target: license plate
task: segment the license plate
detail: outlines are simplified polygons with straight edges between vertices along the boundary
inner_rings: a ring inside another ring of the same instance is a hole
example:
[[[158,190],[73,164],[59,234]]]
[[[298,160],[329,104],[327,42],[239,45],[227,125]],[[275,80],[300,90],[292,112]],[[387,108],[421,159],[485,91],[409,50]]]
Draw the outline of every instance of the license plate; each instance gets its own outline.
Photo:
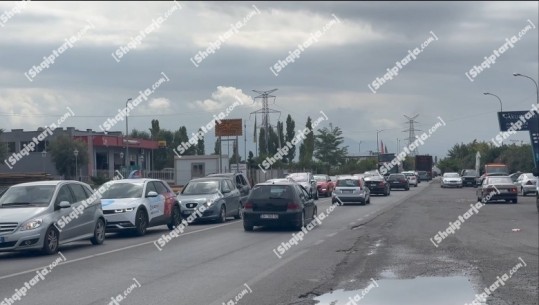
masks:
[[[261,219],[277,219],[280,217],[276,214],[263,214],[259,217],[261,217]]]
[[[0,235],[0,243],[4,243],[5,240],[3,236],[2,238]]]
[[[352,190],[343,190],[343,193],[352,193]]]

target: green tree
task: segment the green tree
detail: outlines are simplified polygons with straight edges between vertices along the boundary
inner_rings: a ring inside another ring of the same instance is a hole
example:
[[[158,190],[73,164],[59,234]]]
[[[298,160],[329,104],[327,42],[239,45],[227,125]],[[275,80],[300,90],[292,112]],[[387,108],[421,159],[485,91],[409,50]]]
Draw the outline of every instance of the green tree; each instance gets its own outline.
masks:
[[[326,171],[328,174],[331,165],[337,165],[342,164],[344,159],[348,155],[347,147],[341,147],[344,141],[342,134],[342,130],[338,127],[333,127],[331,123],[328,129],[328,126],[318,130],[318,133],[315,138],[315,150],[314,154],[315,158],[321,162],[326,165],[327,170]]]
[[[133,129],[129,137],[132,138],[147,139],[151,139],[151,134],[145,131],[140,131],[136,129]]]
[[[215,142],[214,149],[214,155],[219,155],[221,148],[221,146],[219,138],[217,138]]]
[[[264,156],[265,159],[265,155],[266,157],[268,153],[266,145],[266,137],[265,133],[264,128],[260,128],[259,133],[258,145],[259,151],[259,155],[260,157]]]
[[[81,141],[76,141],[67,135],[58,135],[49,145],[49,150],[51,154],[51,158],[58,173],[69,179],[73,179],[77,176],[75,169],[76,161],[79,168],[80,168],[88,163],[87,144]],[[73,151],[78,150],[78,155],[76,158]]]
[[[286,121],[286,142],[292,142],[292,141],[296,134],[295,131],[295,123],[292,119],[290,115],[288,115]],[[296,154],[296,147],[294,144],[289,150],[286,159],[288,163],[292,163],[295,158]]]
[[[7,144],[2,141],[2,135],[4,131],[3,129],[0,129],[0,160],[4,160],[7,156]],[[2,164],[4,164],[3,162]]]
[[[309,118],[308,116],[306,124],[306,128],[310,130],[310,132],[308,133],[300,146],[300,163],[304,166],[309,166],[311,163],[313,158],[314,150],[314,135],[312,129],[312,124],[310,116]]]
[[[196,150],[196,154],[199,155],[205,155],[205,149],[204,136],[202,136],[197,142]],[[202,131],[202,129],[200,127],[198,131],[200,134]]]

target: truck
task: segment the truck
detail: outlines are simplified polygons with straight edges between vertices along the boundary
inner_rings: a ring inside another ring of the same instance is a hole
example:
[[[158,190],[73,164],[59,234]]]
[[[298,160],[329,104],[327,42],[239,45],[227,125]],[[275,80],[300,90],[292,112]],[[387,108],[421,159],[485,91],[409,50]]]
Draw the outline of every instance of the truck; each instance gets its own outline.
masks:
[[[394,153],[381,153],[378,158],[378,170],[380,171],[383,166],[387,163],[388,166],[385,168],[391,168],[388,170],[385,171],[387,172],[383,175],[386,176],[393,173],[399,173],[399,165],[395,166],[394,167],[391,163],[396,157]]]
[[[415,158],[415,171],[419,173],[421,180],[425,180],[429,181],[432,179],[433,157],[430,155],[416,155]],[[422,176],[420,172],[425,172],[427,173],[426,177],[421,177]]]
[[[482,184],[485,177],[490,176],[507,176],[509,175],[509,171],[507,165],[502,163],[489,163],[484,165],[484,169],[483,174],[480,178],[478,184]]]

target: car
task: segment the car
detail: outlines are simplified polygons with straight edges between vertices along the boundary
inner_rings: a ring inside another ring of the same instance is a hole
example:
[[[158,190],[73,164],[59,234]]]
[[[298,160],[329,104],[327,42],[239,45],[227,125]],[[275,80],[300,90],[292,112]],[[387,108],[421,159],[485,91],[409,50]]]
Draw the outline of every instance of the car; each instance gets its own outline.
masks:
[[[522,174],[522,172],[518,171],[517,172],[510,174],[509,177],[511,177],[512,181],[515,183],[516,183],[518,179]]]
[[[336,183],[334,192],[332,198],[332,204],[338,203],[343,206],[346,203],[358,203],[362,205],[369,204],[370,202],[370,192],[369,188],[365,185],[365,181],[361,178],[356,176],[340,176]]]
[[[105,239],[105,230],[106,222],[98,196],[94,193],[89,185],[78,181],[65,180],[32,182],[17,184],[8,188],[0,198],[0,252],[35,250],[39,250],[46,254],[52,254],[57,253],[60,246],[67,243],[82,240],[90,240],[93,245],[101,245]]]
[[[364,179],[365,183],[365,184],[369,189],[371,195],[374,194],[380,194],[384,196],[389,196],[391,191],[389,183],[385,180],[384,176],[383,176],[377,171],[369,171],[364,173],[365,177]]]
[[[466,186],[470,186],[477,187],[477,186],[479,182],[479,174],[476,170],[472,169],[463,169],[460,174],[462,178],[462,183],[463,187]]]
[[[477,189],[476,193],[478,201],[485,201],[485,203],[491,201],[496,201],[503,200],[507,202],[518,203],[518,193],[517,188],[512,181],[511,177],[507,176],[487,176],[483,181],[481,187]],[[489,200],[486,199],[490,196]]]
[[[275,182],[279,183],[280,182],[290,182],[290,181],[294,182],[293,180],[285,178],[273,178],[275,179],[270,179],[266,181],[266,183],[270,183]]]
[[[312,196],[315,200],[318,200],[319,198],[317,190],[316,182],[313,176],[310,172],[304,172],[300,173],[294,173],[290,174],[285,178],[291,179],[303,186]]]
[[[335,183],[337,180],[337,176],[330,176],[330,180]]]
[[[313,176],[316,182],[317,186],[317,188],[318,196],[323,195],[326,197],[330,197],[333,191],[334,187],[334,183],[333,183],[328,175],[318,174]]]
[[[419,181],[430,181],[431,179],[427,171],[418,171]]]
[[[211,174],[207,176],[210,177],[226,177],[231,179],[234,183],[237,188],[240,192],[240,202],[243,207],[243,204],[247,199],[249,195],[251,190],[251,186],[248,179],[247,178],[243,173],[239,172],[235,173],[231,173]]]
[[[139,236],[145,235],[149,227],[165,225],[171,230],[180,225],[182,220],[181,215],[181,209],[174,192],[166,182],[162,180],[150,178],[135,178],[131,179],[122,179],[110,181],[103,185],[104,190],[101,200],[103,208],[103,212],[107,221],[107,231],[111,232],[122,231],[130,231]]]
[[[243,227],[245,231],[253,231],[255,226],[287,225],[292,226],[296,230],[300,230],[304,227],[306,223],[311,222],[317,214],[317,207],[313,199],[312,194],[305,189],[302,185],[289,181],[287,182],[281,182],[261,183],[254,186],[250,195],[244,207]]]
[[[225,223],[228,217],[233,217],[236,219],[241,219],[243,215],[240,191],[235,186],[234,182],[230,178],[224,177],[205,177],[192,179],[183,189],[177,197],[181,207],[182,215],[185,218],[196,212],[197,207],[204,205],[208,206],[201,216],[197,217],[196,220],[209,220],[216,221],[220,223]]]
[[[406,171],[404,172],[400,172],[405,175],[409,182],[409,184],[415,186],[413,187],[417,187],[419,182],[418,183],[418,178],[415,173],[415,172],[410,171]]]
[[[517,179],[515,183],[516,187],[517,185],[517,190],[519,191],[522,196],[526,196],[529,193],[534,193],[535,195],[536,190],[537,180],[536,176],[535,178],[532,173],[522,173]]]
[[[391,189],[401,188],[407,191],[409,190],[409,184],[408,180],[404,174],[390,174],[387,179]]]
[[[456,172],[448,172],[443,174],[441,181],[441,186],[442,188],[451,187],[462,188],[463,186],[463,182],[461,176]]]

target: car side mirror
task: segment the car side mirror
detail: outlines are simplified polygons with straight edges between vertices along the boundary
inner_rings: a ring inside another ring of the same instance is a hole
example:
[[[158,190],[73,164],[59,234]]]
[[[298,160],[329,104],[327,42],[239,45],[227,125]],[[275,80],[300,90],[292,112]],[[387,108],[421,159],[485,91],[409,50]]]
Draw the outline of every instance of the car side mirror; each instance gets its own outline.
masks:
[[[146,197],[157,197],[158,195],[158,193],[154,191],[149,191],[151,192],[148,192]]]
[[[67,201],[61,201],[58,205],[59,208],[64,209],[62,208],[67,208],[71,207],[71,204]]]
[[[229,189],[223,189],[222,192],[224,194],[230,193],[232,191]]]
[[[537,177],[538,175],[539,177],[539,168],[534,168],[533,171],[533,175]]]

